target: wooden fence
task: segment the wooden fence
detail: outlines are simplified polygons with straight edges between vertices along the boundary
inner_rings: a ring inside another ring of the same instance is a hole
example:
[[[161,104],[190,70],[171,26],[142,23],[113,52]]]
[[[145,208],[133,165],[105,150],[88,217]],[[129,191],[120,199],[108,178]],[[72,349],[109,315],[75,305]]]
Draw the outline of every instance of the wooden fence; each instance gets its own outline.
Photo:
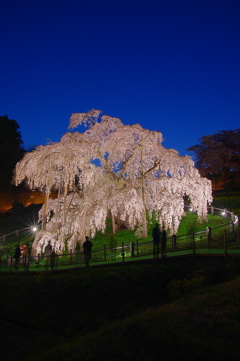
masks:
[[[233,255],[240,256],[240,230],[235,228],[233,232],[227,232],[230,222],[219,227],[209,228],[204,231],[178,236],[167,237],[167,257],[180,257],[188,255],[197,256],[216,255],[225,257]],[[126,245],[123,241],[121,247],[108,248],[104,245],[102,249],[94,250],[91,256],[90,265],[109,265],[122,263],[133,262],[154,258],[153,251],[153,241],[141,242],[136,241]],[[20,271],[27,272],[42,272],[46,271],[51,272],[82,267],[86,266],[83,252],[73,253],[71,249],[68,254],[57,254],[53,251],[51,256],[44,256],[39,254],[34,257],[30,255],[22,257],[18,266]],[[4,258],[0,258],[0,272],[5,272],[10,273],[15,272],[14,265],[14,260],[11,254]],[[163,261],[165,257],[160,246],[159,254],[155,258]],[[218,228],[222,228],[222,236],[215,238],[215,233]]]
[[[216,214],[226,217],[226,223],[220,226],[212,228],[208,227],[204,230],[179,236],[174,235],[167,238],[167,255],[171,257],[174,256],[180,256],[186,254],[198,255],[205,254],[216,254],[225,256],[233,254],[240,255],[240,232],[238,226],[238,219],[233,213],[223,209],[209,207],[209,213]],[[137,239],[136,241],[126,245],[123,241],[121,247],[107,248],[105,244],[102,249],[97,250],[93,250],[90,263],[93,264],[109,263],[107,264],[123,263],[140,259],[153,258],[153,245],[152,241],[143,242],[139,243]],[[52,271],[65,268],[84,267],[85,263],[83,252],[74,253],[71,249],[68,254],[57,254],[53,251],[51,256],[47,256],[39,255],[35,257],[30,255],[20,258],[20,269],[27,272],[32,271]],[[11,254],[6,257],[0,257],[0,270],[1,272],[14,270],[14,261]],[[29,228],[25,228],[8,234],[1,237],[0,240],[5,241],[6,237],[14,234],[18,236],[20,232],[33,231]],[[158,257],[163,260],[164,256],[161,248]],[[222,228],[222,236],[219,237],[219,228]],[[186,211],[191,211],[191,206],[186,206]],[[218,232],[218,236],[215,237],[216,232]]]

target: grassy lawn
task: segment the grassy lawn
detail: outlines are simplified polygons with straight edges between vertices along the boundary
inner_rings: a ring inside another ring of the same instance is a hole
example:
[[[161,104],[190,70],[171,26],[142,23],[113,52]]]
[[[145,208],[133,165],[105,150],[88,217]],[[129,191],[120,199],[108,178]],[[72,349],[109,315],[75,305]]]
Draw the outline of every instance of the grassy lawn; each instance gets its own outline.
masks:
[[[15,275],[0,276],[0,314],[1,360],[98,360],[198,360],[210,359],[217,360],[229,359],[238,360],[238,338],[240,330],[239,302],[240,294],[240,258],[202,258],[169,259],[164,262],[108,267],[89,268],[57,274]]]

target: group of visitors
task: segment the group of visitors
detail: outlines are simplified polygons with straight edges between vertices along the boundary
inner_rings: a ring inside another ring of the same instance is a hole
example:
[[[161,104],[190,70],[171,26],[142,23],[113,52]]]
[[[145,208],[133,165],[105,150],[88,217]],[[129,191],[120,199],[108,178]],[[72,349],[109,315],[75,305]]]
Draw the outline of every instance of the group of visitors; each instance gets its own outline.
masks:
[[[89,262],[91,257],[92,250],[92,246],[93,246],[91,241],[90,241],[88,236],[85,237],[85,242],[83,244],[83,250],[85,263],[87,267],[89,266]],[[53,250],[52,247],[50,240],[45,248],[44,252],[44,256],[49,257],[51,256]]]
[[[20,259],[21,255],[21,250],[20,245],[17,245],[16,249],[15,250],[13,258],[15,259],[15,269],[18,269]]]
[[[23,246],[17,245],[16,249],[15,250],[13,258],[15,259],[15,263],[14,265],[16,270],[17,268],[18,270],[19,266],[20,259],[22,256],[24,265],[25,267],[27,263],[28,251],[28,246],[26,245],[21,245]]]
[[[160,250],[163,256],[166,256],[166,245],[167,235],[164,227],[163,225],[162,230],[160,230],[160,226],[158,222],[153,229],[152,231],[153,243],[153,254],[154,258],[159,258],[159,254]],[[85,262],[85,263],[88,268],[91,257],[92,249],[93,245],[88,236],[86,236],[83,245],[83,250]],[[15,250],[14,256],[15,262],[15,269],[18,269],[19,262],[21,255],[23,256],[28,255],[28,247],[26,246],[20,246],[19,244]],[[52,252],[52,246],[50,240],[45,248],[44,253],[45,256],[51,256]]]
[[[161,255],[166,256],[166,246],[167,236],[166,231],[164,226],[162,227],[162,231],[160,230],[160,226],[158,222],[153,229],[152,231],[153,243],[153,254],[154,258],[158,258],[159,256],[159,252],[161,249]]]
[[[153,254],[154,258],[159,257],[160,248],[161,246],[161,254],[166,257],[166,247],[167,235],[164,225],[160,231],[160,226],[158,222],[153,229],[152,231],[153,243],[154,247],[153,248]],[[85,241],[83,244],[83,249],[85,261],[86,266],[88,267],[91,256],[92,250],[92,242],[90,241],[88,236],[85,237]]]

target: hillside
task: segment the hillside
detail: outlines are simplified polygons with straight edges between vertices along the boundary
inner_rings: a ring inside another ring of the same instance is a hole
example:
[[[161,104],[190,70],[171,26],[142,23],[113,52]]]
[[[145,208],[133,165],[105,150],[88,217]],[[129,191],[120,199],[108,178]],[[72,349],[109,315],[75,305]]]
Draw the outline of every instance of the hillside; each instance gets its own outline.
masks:
[[[0,276],[0,315],[2,348],[1,352],[2,360],[96,360],[118,360],[123,359],[146,360],[202,360],[209,357],[214,360],[238,359],[238,337],[240,329],[239,307],[240,287],[240,270],[238,258],[231,258],[226,261],[222,258],[209,258],[174,259],[161,263],[101,268],[91,268],[59,274],[47,274]]]

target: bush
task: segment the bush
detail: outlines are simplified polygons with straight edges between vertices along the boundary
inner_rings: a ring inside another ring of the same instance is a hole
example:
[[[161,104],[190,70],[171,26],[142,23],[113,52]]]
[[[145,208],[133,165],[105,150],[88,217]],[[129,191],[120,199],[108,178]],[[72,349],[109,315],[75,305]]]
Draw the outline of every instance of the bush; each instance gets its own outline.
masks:
[[[201,276],[197,274],[194,277],[190,278],[185,278],[182,280],[178,280],[174,278],[169,284],[168,286],[168,290],[170,294],[170,295],[173,299],[177,299],[181,298],[184,294],[189,293],[192,291],[203,287],[205,281],[204,277]]]

